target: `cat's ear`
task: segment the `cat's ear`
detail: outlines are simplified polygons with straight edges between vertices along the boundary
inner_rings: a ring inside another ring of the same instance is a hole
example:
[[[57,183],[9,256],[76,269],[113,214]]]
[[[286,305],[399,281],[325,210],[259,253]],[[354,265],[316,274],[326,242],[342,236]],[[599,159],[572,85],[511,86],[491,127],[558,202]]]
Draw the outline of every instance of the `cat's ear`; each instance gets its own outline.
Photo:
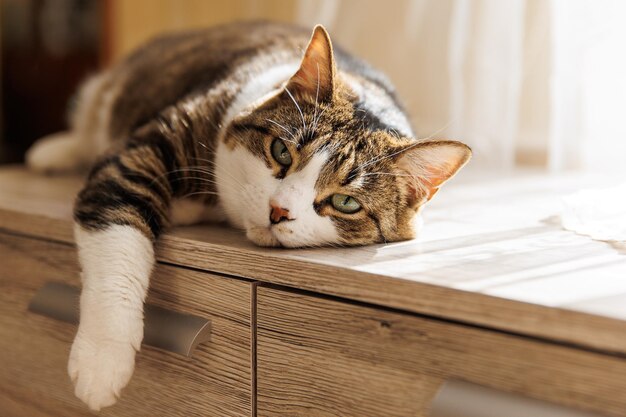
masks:
[[[408,188],[408,204],[412,207],[431,199],[443,184],[455,175],[470,159],[472,152],[468,146],[460,142],[447,140],[433,140],[410,145],[394,153],[398,167],[408,174],[409,180],[407,184]]]
[[[292,94],[297,94],[306,95],[314,99],[316,98],[320,101],[331,101],[334,92],[335,66],[332,45],[329,34],[323,26],[317,25],[314,29],[299,69],[291,78],[285,88]]]

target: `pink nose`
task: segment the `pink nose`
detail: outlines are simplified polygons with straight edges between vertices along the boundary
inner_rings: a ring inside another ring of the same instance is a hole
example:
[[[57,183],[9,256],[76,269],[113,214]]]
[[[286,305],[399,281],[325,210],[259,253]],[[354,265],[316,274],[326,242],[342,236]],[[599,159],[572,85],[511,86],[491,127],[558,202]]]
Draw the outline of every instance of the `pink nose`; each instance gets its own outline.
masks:
[[[270,203],[270,222],[273,224],[277,224],[283,221],[292,220],[289,216],[289,210],[281,207],[273,203]]]

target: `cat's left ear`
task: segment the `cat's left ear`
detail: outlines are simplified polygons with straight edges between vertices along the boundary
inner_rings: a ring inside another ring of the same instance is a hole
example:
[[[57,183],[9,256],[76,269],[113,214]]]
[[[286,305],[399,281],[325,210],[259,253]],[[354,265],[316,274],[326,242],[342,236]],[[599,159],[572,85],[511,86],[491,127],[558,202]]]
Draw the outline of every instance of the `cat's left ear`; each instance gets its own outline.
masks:
[[[289,81],[286,88],[291,94],[306,95],[314,99],[316,98],[321,102],[331,100],[334,92],[334,83],[336,70],[334,61],[332,45],[329,34],[323,26],[317,25],[314,30],[299,68]]]
[[[407,146],[403,149],[395,152],[398,167],[406,172],[409,176],[408,187],[408,205],[412,207],[431,199],[443,184],[455,175],[470,159],[472,152],[468,146],[460,142],[447,140],[433,140]]]

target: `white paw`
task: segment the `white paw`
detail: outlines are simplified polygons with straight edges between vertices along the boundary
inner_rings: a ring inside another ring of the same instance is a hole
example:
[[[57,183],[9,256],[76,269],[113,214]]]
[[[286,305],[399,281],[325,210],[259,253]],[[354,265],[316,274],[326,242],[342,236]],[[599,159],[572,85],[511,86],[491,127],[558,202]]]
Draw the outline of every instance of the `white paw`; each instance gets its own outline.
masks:
[[[68,366],[68,372],[75,387],[75,395],[95,411],[99,411],[101,408],[113,405],[119,397],[123,388],[127,385],[133,373],[136,352],[132,344],[110,340],[97,340],[88,336],[79,330],[72,346]]]
[[[26,152],[26,163],[32,169],[39,172],[50,173],[69,172],[78,170],[84,167],[87,163],[84,151],[79,140],[69,132],[60,132],[40,139]]]

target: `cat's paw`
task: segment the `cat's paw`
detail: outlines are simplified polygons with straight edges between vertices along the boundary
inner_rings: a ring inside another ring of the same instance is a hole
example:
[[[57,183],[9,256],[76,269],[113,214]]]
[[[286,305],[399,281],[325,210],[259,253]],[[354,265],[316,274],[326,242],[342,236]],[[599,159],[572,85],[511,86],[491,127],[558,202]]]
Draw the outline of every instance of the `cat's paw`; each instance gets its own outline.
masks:
[[[26,162],[30,169],[38,172],[47,173],[60,173],[76,171],[82,169],[85,165],[85,158],[82,151],[80,140],[68,132],[60,132],[40,139],[26,152]]]
[[[79,332],[72,346],[68,366],[68,372],[75,387],[75,395],[85,403],[91,410],[98,411],[102,408],[113,405],[119,397],[123,388],[127,385],[133,373],[135,361],[135,350],[131,343],[126,343],[108,340],[100,341],[91,338]]]

